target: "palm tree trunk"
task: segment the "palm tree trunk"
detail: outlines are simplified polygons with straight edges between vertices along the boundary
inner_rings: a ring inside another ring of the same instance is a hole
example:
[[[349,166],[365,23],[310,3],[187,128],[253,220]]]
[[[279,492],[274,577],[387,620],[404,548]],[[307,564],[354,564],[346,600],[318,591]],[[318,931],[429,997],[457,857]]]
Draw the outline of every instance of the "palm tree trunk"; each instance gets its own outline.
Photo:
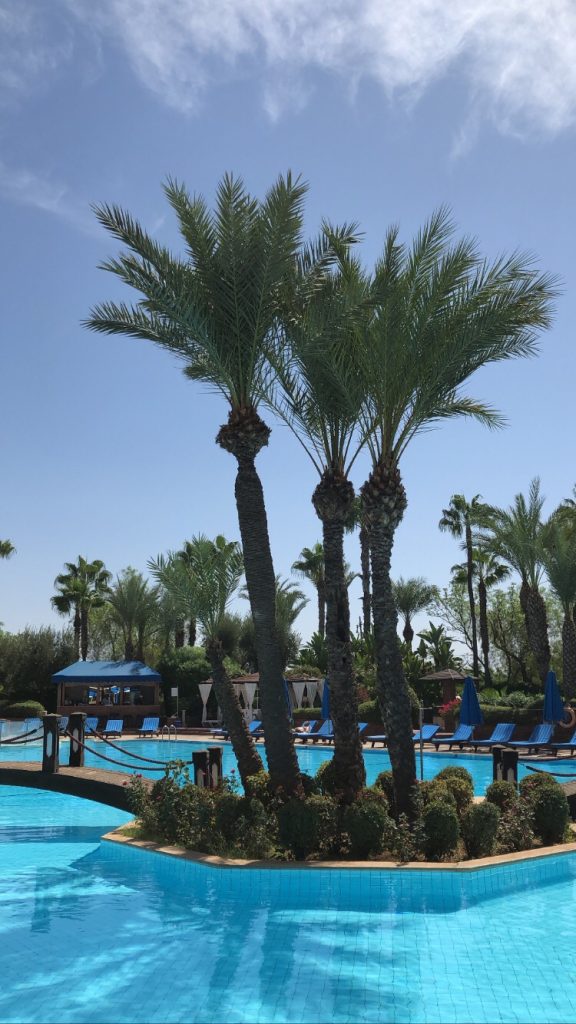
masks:
[[[479,579],[479,624],[484,666],[484,678],[485,686],[489,688],[492,684],[489,664],[489,636],[487,606],[487,592],[486,585],[483,579]]]
[[[365,638],[371,633],[371,589],[370,566],[370,558],[369,535],[365,524],[362,520],[359,533],[361,565],[362,593],[363,633]]]
[[[260,703],[268,764],[272,785],[276,789],[282,788],[288,795],[301,790],[300,771],[293,740],[284,689],[284,670],[276,624],[275,579],[262,486],[255,467],[255,458],[260,449],[267,444],[270,431],[253,409],[232,410],[227,424],[221,428],[216,442],[236,457],[238,466],[235,487],[235,493],[244,560],[245,575],[255,632],[255,643],[258,660]]]
[[[528,591],[525,615],[529,641],[535,658],[538,671],[541,681],[544,682],[550,667],[551,654],[548,636],[547,614],[544,600],[537,586],[531,586]]]
[[[351,483],[345,478],[332,473],[325,473],[313,494],[313,503],[323,526],[323,541],[325,566],[326,618],[326,637],[328,657],[328,676],[330,687],[330,705],[334,731],[334,746],[333,767],[334,789],[344,802],[352,802],[365,784],[365,767],[358,727],[358,704],[353,672],[353,665],[350,635],[350,619],[348,589],[346,582],[344,551],[344,531],[354,499],[354,491]]]
[[[207,643],[206,648],[211,668],[215,694],[222,713],[224,726],[228,730],[232,747],[237,761],[240,777],[246,791],[249,777],[264,771],[263,763],[256,749],[256,745],[246,725],[234,688],[226,672],[223,662],[223,652],[221,642],[215,639]]]
[[[471,622],[471,632],[473,663],[473,674],[477,679],[479,675],[478,641],[477,636],[477,627],[473,583],[474,564],[473,561],[473,546],[472,531],[469,523],[466,523],[465,534],[465,539],[467,559],[467,585]]]
[[[133,639],[131,630],[126,633],[125,644],[124,659],[127,661],[131,661],[135,660]]]
[[[576,626],[573,618],[568,609],[565,614],[562,629],[562,635],[563,691],[566,698],[573,699],[576,695]]]
[[[88,646],[88,609],[83,606],[80,610],[81,655],[81,660],[85,661],[87,660]]]
[[[326,610],[325,583],[319,583],[317,586],[318,612],[318,632],[322,640],[325,636]]]
[[[410,651],[412,651],[412,643],[414,635],[414,631],[412,627],[411,621],[409,616],[407,615],[405,619],[405,622],[403,630],[403,636],[407,646]]]
[[[196,626],[196,620],[192,615],[189,620],[188,627],[188,646],[195,646],[196,642],[197,631]]]
[[[393,775],[396,805],[399,813],[405,813],[412,819],[417,814],[413,799],[416,783],[416,768],[410,702],[397,632],[397,612],[394,599],[390,569],[395,531],[401,520],[406,506],[406,498],[399,471],[393,463],[384,461],[375,466],[362,491],[362,500],[370,536],[372,579],[372,609],[377,675],[377,690],[383,717],[388,735],[388,745]]]
[[[73,627],[74,631],[74,644],[77,657],[79,661],[81,657],[81,618],[79,605],[77,602],[75,606]]]
[[[185,641],[185,632],[184,623],[181,621],[176,624],[175,630],[175,647],[178,649],[184,647]]]

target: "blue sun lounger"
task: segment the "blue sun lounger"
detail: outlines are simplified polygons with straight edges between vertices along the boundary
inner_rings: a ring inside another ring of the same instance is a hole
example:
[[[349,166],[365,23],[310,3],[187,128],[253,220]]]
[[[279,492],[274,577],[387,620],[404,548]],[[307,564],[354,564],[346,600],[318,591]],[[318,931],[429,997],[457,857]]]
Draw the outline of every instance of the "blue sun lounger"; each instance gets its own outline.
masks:
[[[321,726],[321,721],[316,719],[303,721],[298,728],[292,730],[292,735],[295,740],[304,738],[308,739],[313,732]]]
[[[440,746],[447,746],[450,751],[453,745],[458,745],[461,750],[464,744],[470,743],[473,732],[473,726],[460,724],[452,736],[441,739],[432,739],[437,752]]]
[[[248,730],[251,735],[263,735],[263,731],[261,728],[262,724],[260,720],[254,720],[249,723]],[[212,737],[225,739],[229,739],[229,731],[225,728],[220,728],[216,729],[211,729],[210,733]]]
[[[67,731],[69,722],[69,716],[59,716],[58,729],[60,734],[64,734]]]
[[[472,740],[470,744],[476,752],[478,748],[484,748],[491,749],[494,745],[503,744],[507,744],[510,740],[515,728],[515,723],[498,723],[495,727],[490,737],[485,739],[476,740]]]
[[[362,740],[363,734],[368,726],[368,723],[362,722],[358,723],[359,738]],[[327,737],[326,742],[333,744],[334,740],[333,729],[331,736]]]
[[[159,717],[150,716],[144,718],[141,726],[138,731],[138,736],[157,735],[159,731]]]
[[[109,719],[106,723],[105,727],[101,730],[101,734],[104,735],[122,736],[123,728],[123,719]]]
[[[87,717],[85,720],[85,734],[89,734],[97,731],[99,721],[98,717]]]
[[[331,719],[325,719],[317,729],[312,732],[299,734],[299,737],[303,743],[307,743],[310,739],[314,744],[320,740],[324,742],[333,740],[333,725]]]
[[[527,740],[509,741],[506,745],[516,749],[520,748],[525,749],[529,752],[533,750],[537,750],[551,745],[550,743],[554,728],[552,724],[542,724],[535,727],[531,735]]]
[[[422,726],[422,742],[430,742],[439,730],[439,726],[436,724],[426,724]],[[388,739],[387,735],[382,734],[380,735],[372,735],[367,737],[366,742],[370,742],[373,749],[376,742],[381,742],[385,745]],[[420,743],[420,730],[417,730],[413,735],[413,743]]]
[[[576,747],[576,731],[574,733],[569,741],[559,742],[552,743],[551,746],[554,752],[556,753],[561,750],[569,750],[572,755]]]

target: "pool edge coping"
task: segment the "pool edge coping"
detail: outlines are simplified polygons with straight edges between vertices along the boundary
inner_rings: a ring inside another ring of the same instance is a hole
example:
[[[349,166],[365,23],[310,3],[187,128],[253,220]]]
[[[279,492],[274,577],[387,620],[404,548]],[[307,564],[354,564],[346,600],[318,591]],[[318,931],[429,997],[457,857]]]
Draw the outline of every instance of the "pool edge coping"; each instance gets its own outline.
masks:
[[[402,863],[391,861],[327,861],[293,862],[252,859],[235,859],[200,853],[179,847],[159,844],[149,840],[136,839],[122,834],[121,827],[101,836],[102,841],[171,857],[177,860],[201,864],[207,867],[223,869],[227,868],[257,870],[284,870],[394,871],[444,871],[468,873],[525,861],[541,859],[566,854],[576,853],[576,842],[467,861],[451,862],[412,862]]]

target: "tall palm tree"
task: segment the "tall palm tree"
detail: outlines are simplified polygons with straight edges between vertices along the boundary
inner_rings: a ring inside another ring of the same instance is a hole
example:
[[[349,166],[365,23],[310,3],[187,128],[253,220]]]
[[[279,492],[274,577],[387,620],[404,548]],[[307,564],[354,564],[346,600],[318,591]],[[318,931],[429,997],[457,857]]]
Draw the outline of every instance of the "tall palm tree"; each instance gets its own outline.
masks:
[[[393,584],[394,601],[397,611],[404,619],[403,638],[411,651],[414,632],[412,625],[412,620],[415,615],[427,609],[434,599],[437,593],[437,588],[427,582],[424,578],[420,577],[405,579],[401,577]]]
[[[61,614],[68,615],[73,613],[74,621],[75,648],[83,661],[87,658],[89,642],[89,620],[91,611],[104,605],[109,589],[110,574],[101,560],[97,559],[91,562],[80,555],[76,563],[65,563],[65,572],[58,575],[54,583],[57,593],[51,599],[52,606]]]
[[[301,577],[309,580],[316,589],[318,608],[318,634],[323,638],[325,634],[325,609],[326,605],[324,561],[324,552],[322,544],[317,541],[312,548],[304,547],[301,552],[299,557],[292,565],[292,571]]]
[[[148,564],[154,578],[181,604],[186,604],[201,626],[204,644],[211,667],[214,689],[238,764],[240,776],[245,789],[249,788],[249,778],[263,770],[263,765],[247,727],[233,686],[224,667],[224,653],[220,632],[226,619],[228,606],[237,590],[244,571],[240,546],[218,535],[213,542],[202,534],[188,542],[186,560],[182,559],[179,554],[159,557]]]
[[[551,655],[548,632],[546,606],[540,590],[543,567],[543,532],[542,511],[545,498],[541,495],[539,478],[534,478],[531,482],[527,499],[522,493],[516,495],[512,504],[508,509],[498,509],[494,511],[493,524],[490,534],[490,541],[493,552],[518,573],[521,581],[520,601],[524,616],[528,638],[536,663],[540,678],[543,683],[550,666]]]
[[[560,508],[550,519],[543,530],[543,564],[549,581],[553,591],[561,602],[564,613],[562,629],[562,643],[563,691],[566,697],[572,700],[576,695],[576,626],[574,620],[574,610],[576,606],[576,535],[563,515],[564,509]]]
[[[13,544],[8,540],[2,540],[0,543],[0,558],[5,559],[9,558],[16,550]]]
[[[352,800],[365,783],[365,768],[358,728],[358,703],[354,677],[350,636],[350,612],[344,553],[344,533],[350,524],[355,494],[349,474],[361,446],[357,431],[363,395],[363,383],[358,366],[358,324],[363,314],[366,296],[365,282],[358,264],[350,258],[345,244],[338,271],[327,272],[310,287],[308,268],[314,265],[313,255],[306,253],[301,263],[301,273],[285,319],[276,364],[276,389],[270,398],[275,409],[293,431],[312,462],[320,478],[312,498],[315,510],[322,524],[325,571],[326,634],[334,741],[333,776],[335,789],[345,801]],[[315,248],[328,248],[335,234],[328,229]],[[353,238],[353,229],[346,226],[337,232],[339,239]]]
[[[187,642],[189,646],[194,646],[196,642],[196,623],[194,614],[192,609],[187,609],[188,631]],[[192,545],[190,541],[185,540],[182,549],[176,552],[176,556],[183,560],[187,564],[192,556]]]
[[[469,503],[463,494],[453,494],[448,508],[443,509],[441,518],[438,525],[441,530],[450,532],[452,536],[463,539],[463,548],[466,552],[466,583],[470,608],[471,631],[473,663],[473,673],[475,677],[479,677],[479,667],[476,610],[473,585],[474,569],[473,551],[475,540],[473,530],[479,528],[490,526],[491,507],[481,502],[481,495],[475,495]]]
[[[487,594],[488,590],[509,575],[510,571],[508,566],[500,562],[485,542],[472,550],[473,577],[477,580],[478,586],[479,625],[484,671],[484,683],[486,687],[491,687],[492,683],[489,661],[490,639],[489,632]],[[467,585],[469,572],[469,560],[462,564],[453,566],[451,571],[455,582],[463,586]]]
[[[492,427],[502,422],[493,409],[462,394],[462,386],[476,370],[490,363],[534,353],[536,331],[549,325],[552,281],[534,270],[530,261],[519,254],[490,264],[482,259],[473,240],[452,241],[453,230],[445,210],[438,211],[407,248],[399,242],[397,228],[388,231],[382,256],[376,266],[372,281],[375,309],[367,332],[364,375],[366,390],[365,421],[371,429],[368,442],[374,465],[361,493],[370,537],[373,595],[373,614],[377,668],[377,688],[387,730],[398,809],[414,814],[411,797],[416,776],[409,697],[403,670],[390,570],[394,535],[408,505],[399,465],[410,442],[419,434],[447,418],[469,415]]]
[[[126,661],[138,660],[145,661],[144,650],[146,641],[158,626],[158,609],[157,604],[158,592],[152,588],[142,574],[132,568],[128,568],[119,576],[111,588],[107,599],[113,611],[116,622],[120,625],[124,639],[124,657]]]
[[[181,184],[169,180],[164,191],[178,219],[186,253],[179,258],[160,245],[129,215],[117,207],[102,205],[95,210],[100,223],[127,247],[118,258],[107,261],[103,266],[143,296],[135,305],[108,302],[94,308],[86,325],[93,330],[153,341],[184,361],[184,372],[191,380],[206,383],[223,396],[229,408],[228,421],[217,434],[217,443],[237,459],[235,494],[244,557],[245,575],[255,627],[261,677],[260,698],[268,763],[273,785],[289,793],[300,788],[300,775],[285,701],[280,649],[276,633],[274,572],[262,486],[255,465],[256,457],[269,440],[270,430],[258,412],[269,369],[265,354],[277,323],[280,294],[293,271],[301,239],[305,184],[289,175],[280,177],[261,202],[249,195],[240,179],[226,175],[218,185],[215,211],[210,211],[201,196],[190,196]]]
[[[364,520],[361,498],[357,495],[354,502],[353,512],[352,529],[357,527],[359,531],[361,577],[362,589],[362,632],[365,638],[371,633],[371,577],[370,564],[369,533]]]

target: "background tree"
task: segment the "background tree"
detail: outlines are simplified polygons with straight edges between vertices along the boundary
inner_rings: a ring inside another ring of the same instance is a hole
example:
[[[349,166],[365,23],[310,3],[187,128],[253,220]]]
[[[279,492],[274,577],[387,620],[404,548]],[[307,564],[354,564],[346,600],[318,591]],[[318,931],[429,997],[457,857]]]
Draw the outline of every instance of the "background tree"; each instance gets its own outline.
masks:
[[[388,231],[382,256],[375,267],[372,283],[374,310],[366,336],[364,379],[366,391],[365,417],[373,468],[361,492],[370,538],[372,577],[372,608],[376,646],[378,692],[387,731],[398,808],[413,813],[411,798],[416,777],[409,695],[404,677],[390,571],[394,535],[408,503],[400,474],[400,461],[411,441],[421,432],[450,417],[471,416],[492,427],[502,422],[492,408],[461,393],[463,386],[477,369],[492,363],[534,353],[536,332],[549,325],[553,282],[535,271],[529,259],[520,255],[487,263],[470,239],[452,242],[453,230],[445,211],[441,210],[431,218],[408,249],[399,242],[397,228]]]
[[[496,558],[486,545],[480,545],[472,549],[473,578],[476,580],[478,589],[479,623],[485,686],[490,687],[492,683],[489,661],[490,639],[488,616],[488,603],[487,596],[488,590],[509,575],[510,569]],[[469,560],[463,564],[453,566],[451,572],[456,583],[468,587],[469,573]]]
[[[531,483],[527,500],[522,493],[516,495],[512,504],[508,509],[495,509],[491,531],[491,546],[495,554],[517,572],[521,581],[519,596],[524,615],[528,639],[533,652],[540,679],[543,683],[549,670],[551,655],[545,602],[539,589],[543,571],[543,530],[542,513],[544,498],[540,492],[540,481],[536,477]]]
[[[576,603],[576,534],[567,526],[565,518],[552,515],[543,532],[543,564],[552,589],[560,602],[564,613],[562,628],[562,691],[569,700],[576,696],[576,627],[573,616]]]
[[[0,540],[0,558],[5,559],[9,558],[16,550],[13,544],[8,540]]]
[[[48,627],[28,628],[13,634],[0,631],[0,685],[4,702],[12,703],[33,700],[40,702],[49,711],[56,711],[57,686],[52,682],[52,674],[77,660],[77,651],[74,640],[73,632],[69,629],[58,631]]]
[[[124,660],[129,661],[136,660],[145,661],[145,644],[153,636],[157,626],[157,592],[149,583],[140,572],[129,566],[117,578],[115,584],[111,587],[107,599],[117,623],[121,628],[124,641]]]
[[[62,615],[73,615],[74,634],[79,658],[83,660],[87,659],[89,643],[89,622],[92,611],[102,607],[108,594],[111,575],[105,567],[104,562],[98,559],[90,561],[79,555],[76,563],[65,563],[65,572],[57,576],[54,584],[57,592],[51,600],[52,605]]]
[[[469,503],[463,494],[453,494],[448,508],[443,509],[439,525],[440,530],[450,532],[452,536],[463,539],[462,547],[466,554],[466,583],[470,608],[471,636],[472,641],[473,673],[475,677],[479,678],[479,670],[477,628],[473,581],[475,573],[474,550],[477,544],[477,537],[478,529],[489,527],[491,520],[491,506],[481,502],[481,495],[475,495]]]
[[[318,607],[318,634],[323,638],[325,634],[325,608],[326,604],[324,562],[324,553],[322,544],[318,542],[311,548],[303,548],[298,559],[292,565],[292,571],[298,575],[310,581],[316,590]]]
[[[103,266],[143,296],[135,306],[109,302],[95,308],[86,324],[93,330],[153,341],[184,361],[186,375],[193,381],[203,381],[224,397],[229,409],[228,421],[218,432],[217,443],[237,459],[235,494],[261,676],[260,697],[268,763],[273,785],[289,793],[300,788],[300,776],[284,694],[280,646],[276,632],[275,581],[262,486],[254,464],[259,451],[268,444],[270,430],[257,411],[270,373],[266,355],[277,324],[280,292],[293,272],[301,238],[305,184],[288,176],[280,177],[261,202],[248,194],[241,180],[226,174],[218,186],[215,211],[209,210],[202,196],[191,197],[182,185],[170,180],[163,189],[176,215],[186,251],[181,259],[157,243],[132,217],[117,207],[102,206],[95,210],[100,223],[127,248],[118,258],[107,261]]]
[[[224,662],[224,652],[219,632],[229,604],[237,591],[244,572],[242,553],[239,544],[227,541],[221,534],[212,541],[202,534],[190,541],[186,560],[173,555],[166,559],[161,556],[148,563],[154,578],[191,609],[202,630],[204,644],[211,669],[214,689],[238,764],[241,779],[246,790],[249,786],[249,778],[264,769],[253,739],[249,732],[233,686],[227,674]]]
[[[411,578],[405,579],[400,576],[397,581],[393,583],[393,590],[395,605],[398,612],[404,620],[403,636],[409,650],[411,650],[414,633],[412,626],[413,617],[430,606],[437,594],[437,588],[429,583],[422,577]]]
[[[297,618],[308,602],[304,594],[291,581],[283,580],[278,576],[276,580],[276,625],[280,646],[283,668],[284,673],[288,664],[297,660],[301,643],[301,638],[293,628]],[[241,653],[241,659],[250,671],[259,671],[258,654],[255,641],[255,629],[253,620],[251,616],[246,616],[241,621],[238,643]],[[242,591],[240,596],[247,598],[247,591]]]

